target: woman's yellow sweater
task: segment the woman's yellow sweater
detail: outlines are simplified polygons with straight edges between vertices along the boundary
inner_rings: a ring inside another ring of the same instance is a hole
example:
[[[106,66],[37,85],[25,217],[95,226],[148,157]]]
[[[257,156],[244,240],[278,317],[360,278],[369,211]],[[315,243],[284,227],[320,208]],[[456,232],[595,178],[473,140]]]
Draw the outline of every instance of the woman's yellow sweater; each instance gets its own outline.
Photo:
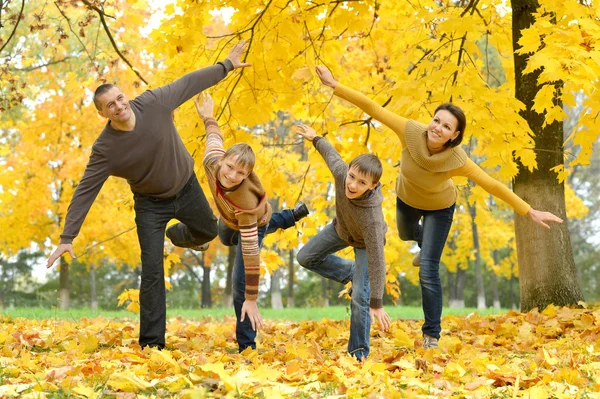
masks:
[[[405,203],[415,208],[425,210],[437,210],[447,208],[456,202],[457,192],[455,185],[451,178],[455,176],[464,176],[479,185],[489,193],[508,203],[519,214],[526,215],[531,207],[503,184],[491,177],[469,158],[463,149],[459,147],[449,148],[437,154],[430,154],[427,145],[427,126],[421,123],[401,117],[386,109],[362,94],[339,83],[335,88],[334,94],[354,104],[370,116],[384,124],[398,135],[402,146],[401,168],[396,185],[396,194]]]

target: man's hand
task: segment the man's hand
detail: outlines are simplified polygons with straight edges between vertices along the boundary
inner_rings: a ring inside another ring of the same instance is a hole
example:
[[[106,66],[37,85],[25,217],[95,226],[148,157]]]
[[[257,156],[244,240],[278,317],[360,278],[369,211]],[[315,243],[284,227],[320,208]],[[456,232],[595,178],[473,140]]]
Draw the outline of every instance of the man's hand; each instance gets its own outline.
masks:
[[[305,139],[309,141],[313,141],[316,136],[317,136],[316,131],[312,128],[306,125],[302,124],[298,124],[297,126],[296,124],[296,133],[303,137]]]
[[[194,99],[194,102],[197,112],[202,119],[213,118],[214,116],[214,103],[210,95],[205,91],[198,94],[197,98]],[[202,106],[200,106],[199,101],[202,97]]]
[[[234,69],[246,67],[250,66],[253,64],[241,62],[240,58],[243,52],[247,49],[248,45],[246,41],[243,40],[238,43],[234,45],[230,52],[226,58],[230,60],[234,68]]]
[[[564,223],[562,219],[549,212],[541,211],[536,210],[531,207],[527,215],[536,223],[544,227],[545,228],[550,229],[550,226],[544,222]]]
[[[323,84],[330,87],[335,89],[338,83],[333,77],[332,72],[331,74],[330,70],[323,66],[315,66],[316,72],[322,83]]]
[[[383,331],[386,332],[389,330],[391,324],[391,320],[389,316],[385,311],[383,308],[376,309],[372,308],[370,308],[370,312],[371,322],[373,324],[375,320],[374,321],[375,317],[379,323],[380,326]]]
[[[74,260],[76,257],[73,250],[72,244],[60,244],[56,250],[54,251],[50,257],[47,262],[47,268],[51,268],[56,260],[65,252],[69,252],[69,253]]]
[[[249,318],[253,330],[256,331],[263,328],[263,323],[256,301],[245,300],[242,307],[241,312],[241,316],[240,321],[243,322],[246,316]]]

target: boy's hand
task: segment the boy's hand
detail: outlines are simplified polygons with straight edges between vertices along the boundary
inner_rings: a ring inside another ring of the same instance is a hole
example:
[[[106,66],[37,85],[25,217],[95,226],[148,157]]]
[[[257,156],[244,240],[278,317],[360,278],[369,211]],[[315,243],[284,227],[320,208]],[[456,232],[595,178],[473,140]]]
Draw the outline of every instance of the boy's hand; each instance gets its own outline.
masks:
[[[323,84],[330,87],[335,89],[338,83],[333,77],[332,72],[331,74],[330,70],[323,66],[315,66],[316,72],[322,83]]]
[[[73,250],[72,244],[60,244],[56,250],[54,251],[50,257],[47,262],[47,268],[51,268],[56,260],[63,254],[66,252],[70,252],[69,253],[74,260],[76,257]]]
[[[230,52],[226,58],[230,60],[234,68],[234,69],[246,67],[253,65],[250,63],[245,63],[241,62],[240,58],[243,52],[247,49],[248,45],[246,41],[243,40],[238,43],[234,45]]]
[[[206,91],[198,94],[197,98],[194,99],[194,102],[197,112],[202,119],[213,118],[214,114],[214,103],[210,95]],[[199,101],[200,98],[202,98],[202,106],[200,106]]]
[[[306,125],[302,124],[298,124],[297,126],[296,124],[296,133],[303,137],[305,139],[309,141],[313,141],[316,136],[317,136],[316,131],[312,128]]]
[[[536,210],[531,207],[527,215],[536,223],[550,230],[550,226],[544,222],[550,222],[563,223],[562,219],[549,212],[541,211]]]
[[[380,326],[385,333],[389,330],[391,324],[391,320],[389,316],[385,311],[383,308],[376,309],[372,308],[370,308],[370,312],[371,322],[373,324],[375,320],[374,321],[375,317],[379,323]]]
[[[242,307],[240,321],[243,322],[246,316],[249,318],[253,330],[256,331],[263,328],[263,323],[256,301],[245,300]]]

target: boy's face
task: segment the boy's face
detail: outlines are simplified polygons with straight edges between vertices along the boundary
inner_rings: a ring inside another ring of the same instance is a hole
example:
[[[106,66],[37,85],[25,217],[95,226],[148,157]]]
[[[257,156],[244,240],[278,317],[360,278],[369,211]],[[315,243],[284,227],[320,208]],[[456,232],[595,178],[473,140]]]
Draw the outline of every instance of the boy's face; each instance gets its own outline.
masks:
[[[356,199],[362,197],[367,191],[375,188],[378,184],[373,182],[372,178],[358,170],[358,167],[354,166],[348,170],[345,182],[345,194],[348,199]]]
[[[221,185],[226,189],[230,189],[240,184],[243,180],[247,178],[251,172],[248,166],[244,166],[238,163],[238,155],[233,155],[226,158],[221,159],[219,172],[217,177]]]

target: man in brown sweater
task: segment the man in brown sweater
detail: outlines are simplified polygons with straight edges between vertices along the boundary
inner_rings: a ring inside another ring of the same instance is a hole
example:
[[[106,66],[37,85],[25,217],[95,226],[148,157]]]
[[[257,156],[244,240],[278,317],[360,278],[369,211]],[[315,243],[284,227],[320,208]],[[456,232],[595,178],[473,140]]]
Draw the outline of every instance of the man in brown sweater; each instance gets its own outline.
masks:
[[[116,85],[105,84],[98,87],[94,95],[94,102],[99,114],[109,120],[93,146],[91,155],[83,176],[76,189],[68,209],[60,244],[47,261],[48,269],[65,251],[75,258],[72,245],[91,206],[106,180],[111,176],[127,179],[134,196],[135,219],[141,250],[142,273],[140,291],[140,345],[161,348],[165,347],[166,313],[166,300],[163,258],[165,230],[168,222],[175,217],[184,224],[171,238],[174,244],[178,246],[202,249],[218,234],[217,221],[196,178],[193,167],[194,161],[182,142],[172,119],[173,111],[189,99],[225,78],[231,70],[251,65],[240,61],[240,57],[247,46],[244,41],[234,46],[224,61],[188,74],[168,85],[147,91],[130,101]]]
[[[370,352],[370,326],[376,317],[383,330],[387,332],[391,320],[383,308],[383,299],[386,270],[384,254],[385,233],[387,229],[382,210],[383,197],[379,180],[382,173],[382,165],[378,158],[371,154],[362,154],[346,164],[333,146],[311,128],[305,125],[298,125],[297,133],[312,143],[324,159],[334,178],[336,214],[332,224],[328,225],[315,236],[299,251],[297,258],[300,265],[325,277],[344,284],[352,281],[352,294],[350,332],[348,352],[359,360],[364,361]],[[349,246],[354,247],[355,261],[339,258],[335,253]]]

